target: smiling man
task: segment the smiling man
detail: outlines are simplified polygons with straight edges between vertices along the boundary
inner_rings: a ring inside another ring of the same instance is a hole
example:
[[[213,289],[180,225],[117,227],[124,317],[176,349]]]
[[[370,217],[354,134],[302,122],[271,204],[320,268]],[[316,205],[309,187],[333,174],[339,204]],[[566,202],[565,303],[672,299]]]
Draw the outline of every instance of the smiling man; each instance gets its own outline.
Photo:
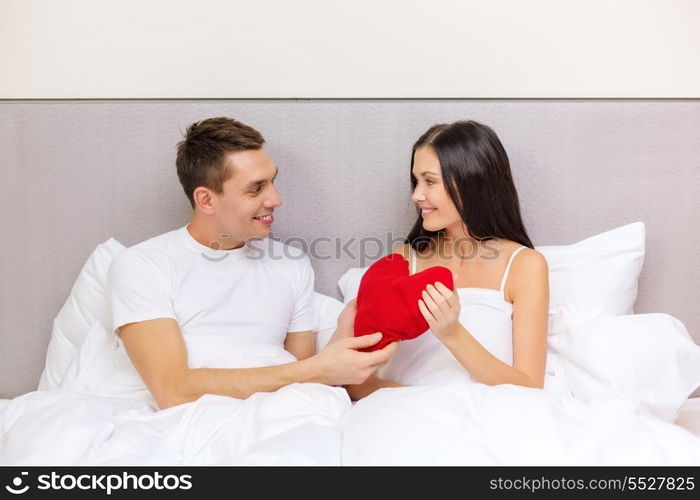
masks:
[[[324,350],[316,354],[312,320],[313,270],[307,257],[300,251],[268,238],[274,221],[274,213],[283,203],[274,183],[279,170],[263,148],[264,140],[258,131],[238,121],[228,118],[213,118],[191,124],[178,146],[176,163],[178,176],[193,209],[189,224],[131,247],[117,257],[110,268],[110,295],[114,331],[122,340],[131,360],[161,409],[193,401],[205,394],[215,394],[244,399],[257,392],[270,392],[295,382],[314,382],[332,385],[358,384],[364,381],[391,356],[396,346],[392,345],[371,353],[357,351],[379,342],[380,334],[354,338],[352,334],[352,311],[343,311],[335,338]],[[240,368],[201,367],[191,368],[188,363],[188,346],[192,342],[223,337],[241,348],[230,353],[231,359],[276,348],[285,350],[294,357],[280,364],[280,356],[240,361]]]

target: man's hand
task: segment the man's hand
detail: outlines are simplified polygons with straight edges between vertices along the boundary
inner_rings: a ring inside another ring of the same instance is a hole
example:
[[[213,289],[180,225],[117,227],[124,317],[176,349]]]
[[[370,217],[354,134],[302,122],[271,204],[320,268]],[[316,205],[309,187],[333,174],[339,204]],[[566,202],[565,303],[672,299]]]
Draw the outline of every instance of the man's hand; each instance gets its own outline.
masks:
[[[343,385],[360,384],[369,378],[373,373],[390,359],[397,347],[397,343],[392,343],[379,350],[371,352],[361,352],[357,350],[375,345],[381,340],[382,336],[379,332],[354,338],[354,322],[357,308],[355,298],[345,306],[338,318],[336,329],[325,348],[309,360],[314,363],[317,382],[333,385]]]
[[[313,359],[317,365],[318,381],[331,385],[340,385],[361,384],[379,368],[389,360],[398,346],[396,342],[389,344],[382,349],[371,352],[361,352],[356,349],[371,347],[378,343],[382,337],[380,332],[362,336],[339,338],[332,341],[319,353]]]

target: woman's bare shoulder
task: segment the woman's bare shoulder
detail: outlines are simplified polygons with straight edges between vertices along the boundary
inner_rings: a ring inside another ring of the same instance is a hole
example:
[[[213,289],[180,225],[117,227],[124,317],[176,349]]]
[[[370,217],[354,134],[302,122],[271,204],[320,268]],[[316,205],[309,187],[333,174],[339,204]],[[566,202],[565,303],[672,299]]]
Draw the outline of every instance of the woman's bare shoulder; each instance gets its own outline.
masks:
[[[539,251],[529,248],[524,248],[513,260],[510,275],[506,287],[506,294],[508,302],[515,302],[516,296],[534,297],[538,294],[533,293],[534,290],[540,290],[543,294],[548,291],[549,285],[549,272],[547,262],[545,258]]]
[[[519,279],[518,281],[528,282],[534,279],[546,279],[549,271],[547,261],[543,254],[536,250],[531,248],[526,248],[519,252],[513,262],[511,272],[515,274]]]
[[[543,254],[536,250],[528,247],[523,250],[519,254],[521,262],[525,262],[528,267],[543,268],[547,268],[547,263],[546,259]]]

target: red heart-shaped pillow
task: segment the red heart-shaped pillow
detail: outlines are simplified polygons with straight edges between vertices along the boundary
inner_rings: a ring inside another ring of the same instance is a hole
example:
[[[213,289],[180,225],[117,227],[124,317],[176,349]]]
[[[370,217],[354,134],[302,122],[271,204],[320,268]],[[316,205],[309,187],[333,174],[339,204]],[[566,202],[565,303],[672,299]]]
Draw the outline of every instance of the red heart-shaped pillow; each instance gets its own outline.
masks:
[[[356,302],[357,307],[354,325],[354,335],[359,336],[379,332],[384,333],[377,345],[361,350],[370,352],[379,349],[394,341],[412,339],[427,331],[429,327],[418,306],[418,302],[427,286],[439,281],[450,289],[454,289],[452,274],[450,270],[442,266],[435,266],[409,276],[409,262],[399,254],[390,254],[374,263],[364,274],[361,281]]]

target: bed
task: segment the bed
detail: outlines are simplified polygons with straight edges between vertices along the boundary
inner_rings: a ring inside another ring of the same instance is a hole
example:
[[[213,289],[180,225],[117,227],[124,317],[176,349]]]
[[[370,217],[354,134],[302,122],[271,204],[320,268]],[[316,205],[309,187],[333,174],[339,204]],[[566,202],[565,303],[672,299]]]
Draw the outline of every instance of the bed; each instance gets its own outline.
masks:
[[[556,355],[569,358],[569,372],[586,394],[633,395],[631,400],[613,396],[600,411],[626,412],[639,426],[639,436],[650,430],[659,440],[677,444],[678,456],[649,453],[641,463],[697,463],[695,450],[700,434],[700,399],[695,371],[700,319],[693,297],[700,275],[688,242],[700,229],[691,207],[700,181],[696,165],[700,147],[687,131],[700,129],[700,102],[620,101],[345,101],[0,102],[0,145],[9,177],[0,187],[6,237],[0,241],[3,257],[0,290],[4,311],[0,333],[0,398],[0,459],[1,463],[92,464],[152,463],[309,464],[401,463],[397,457],[362,454],[371,449],[357,433],[380,405],[387,392],[353,405],[341,389],[295,386],[242,403],[210,395],[189,406],[156,413],[154,404],[129,368],[128,359],[98,323],[105,304],[83,305],[98,290],[110,258],[121,248],[182,225],[190,209],[173,172],[173,148],[186,124],[206,116],[233,115],[262,129],[281,168],[280,189],[286,200],[279,217],[280,237],[291,243],[318,241],[312,255],[319,301],[317,339],[326,337],[341,304],[352,296],[348,283],[407,231],[415,215],[406,195],[409,185],[406,161],[412,142],[428,125],[468,117],[488,123],[499,132],[508,151],[531,238],[555,260],[603,247],[589,239],[622,229],[625,236],[603,239],[624,244],[602,255],[604,287],[579,280],[579,286],[567,286],[577,270],[563,262],[555,287],[563,302],[551,314],[565,323]],[[590,366],[575,354],[636,347],[635,356],[652,368],[631,378],[622,370],[609,377],[595,377],[606,365]],[[528,456],[495,456],[485,440],[482,455],[435,456],[431,463],[528,463]],[[606,321],[595,323],[595,335],[584,335],[591,324],[582,320],[587,296],[610,308]],[[496,411],[500,400],[481,386],[468,393]],[[33,434],[54,432],[53,447],[25,447]],[[350,242],[349,252],[336,254],[326,235]],[[16,191],[32,193],[34,204],[9,203]],[[198,363],[227,362],[200,348]],[[607,462],[594,461],[588,463],[635,463],[632,457],[617,454]],[[436,401],[451,393],[425,390],[425,401]],[[327,217],[325,206],[337,207],[337,217]],[[303,188],[316,196],[295,196]],[[74,426],[54,426],[67,418]],[[552,390],[562,399],[564,386]],[[412,394],[410,405],[424,397]],[[79,433],[89,428],[91,440]],[[546,456],[532,462],[547,463]]]

